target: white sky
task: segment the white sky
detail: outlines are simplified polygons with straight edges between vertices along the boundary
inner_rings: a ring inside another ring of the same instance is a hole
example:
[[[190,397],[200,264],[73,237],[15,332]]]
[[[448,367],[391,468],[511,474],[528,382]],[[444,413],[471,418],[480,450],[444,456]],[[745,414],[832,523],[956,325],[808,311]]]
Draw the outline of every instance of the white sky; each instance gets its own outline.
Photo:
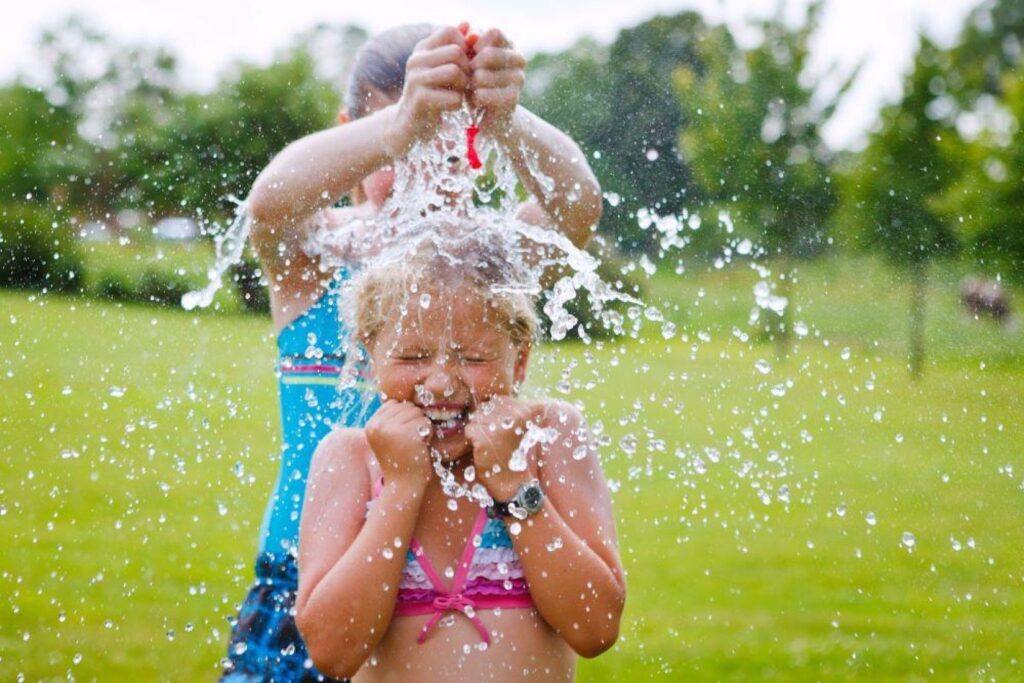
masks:
[[[85,15],[102,30],[123,41],[161,43],[178,54],[186,81],[201,88],[211,85],[225,65],[239,58],[265,63],[297,33],[321,22],[358,24],[373,32],[396,25],[417,21],[440,23],[468,20],[478,27],[500,26],[525,54],[564,49],[586,33],[608,43],[622,27],[632,26],[656,14],[697,8],[710,21],[724,20],[739,32],[746,19],[770,15],[780,0],[475,0],[435,0],[428,2],[373,0],[357,4],[343,0],[293,0],[286,2],[259,0],[181,0],[150,2],[135,0],[12,0],[6,3],[0,19],[0,80],[9,80],[27,64],[40,30],[73,12]],[[814,68],[821,71],[836,61],[844,73],[863,60],[863,69],[847,100],[825,132],[827,142],[838,147],[858,146],[882,103],[898,97],[903,75],[909,67],[920,29],[945,44],[954,39],[967,13],[980,0],[828,0],[814,45]],[[806,0],[783,0],[789,17],[800,17]]]

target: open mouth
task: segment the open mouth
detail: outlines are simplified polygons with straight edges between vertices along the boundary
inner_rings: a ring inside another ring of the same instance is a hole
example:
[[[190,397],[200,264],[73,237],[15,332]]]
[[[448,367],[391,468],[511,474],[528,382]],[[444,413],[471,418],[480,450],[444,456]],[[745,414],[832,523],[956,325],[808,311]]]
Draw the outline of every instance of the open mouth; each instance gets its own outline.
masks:
[[[436,438],[442,440],[463,432],[468,418],[468,406],[431,406],[423,408],[424,415],[430,420]]]

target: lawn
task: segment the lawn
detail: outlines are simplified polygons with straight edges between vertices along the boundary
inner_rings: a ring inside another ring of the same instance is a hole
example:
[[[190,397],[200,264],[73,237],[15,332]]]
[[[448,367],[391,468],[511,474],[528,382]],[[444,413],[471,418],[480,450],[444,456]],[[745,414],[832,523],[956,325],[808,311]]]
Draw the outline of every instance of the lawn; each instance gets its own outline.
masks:
[[[777,359],[774,345],[743,339],[757,274],[743,268],[673,277],[656,274],[648,291],[679,324],[681,335],[668,341],[655,332],[625,344],[548,346],[536,359],[532,377],[537,388],[567,380],[554,394],[583,402],[593,424],[601,422],[604,464],[613,487],[630,592],[621,638],[614,651],[581,665],[581,681],[648,679],[1017,679],[1024,668],[1024,535],[1024,344],[1019,333],[964,319],[955,305],[956,272],[938,271],[929,298],[930,361],[922,381],[910,382],[904,365],[904,288],[875,263],[838,259],[805,266],[798,277],[793,316],[809,326],[787,359]],[[0,292],[0,388],[0,534],[9,541],[0,568],[0,680],[210,680],[216,675],[231,616],[249,581],[257,529],[276,471],[278,420],[269,322],[257,317],[202,314]]]

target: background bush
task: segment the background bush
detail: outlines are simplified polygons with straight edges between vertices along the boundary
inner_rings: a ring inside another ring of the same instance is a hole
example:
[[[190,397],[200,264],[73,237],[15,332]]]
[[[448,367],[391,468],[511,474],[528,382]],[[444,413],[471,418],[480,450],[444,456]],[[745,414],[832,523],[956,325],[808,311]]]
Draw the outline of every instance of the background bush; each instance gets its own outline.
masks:
[[[80,289],[82,261],[77,242],[69,229],[61,226],[52,212],[39,207],[28,205],[14,205],[0,208],[0,286],[15,288],[68,292]]]

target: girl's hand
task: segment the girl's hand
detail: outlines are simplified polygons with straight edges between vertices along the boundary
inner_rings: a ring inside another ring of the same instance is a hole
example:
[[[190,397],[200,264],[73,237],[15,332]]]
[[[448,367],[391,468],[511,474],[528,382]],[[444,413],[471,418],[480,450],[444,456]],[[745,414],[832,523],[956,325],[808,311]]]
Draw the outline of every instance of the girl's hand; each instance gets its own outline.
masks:
[[[458,110],[462,106],[471,71],[467,54],[468,47],[464,36],[454,26],[440,29],[418,44],[407,62],[404,89],[397,106],[397,139],[400,149],[395,150],[395,157],[405,152],[416,140],[429,138],[435,135],[440,123],[442,112]]]
[[[528,453],[526,471],[513,471],[509,469],[509,460],[525,434],[530,421],[536,422],[535,409],[509,396],[496,396],[472,413],[465,429],[465,435],[473,447],[473,462],[480,479],[492,497],[505,503],[514,496],[522,484],[536,477],[537,465],[535,456]]]
[[[488,135],[499,137],[510,129],[512,116],[518,106],[520,95],[525,79],[525,58],[513,48],[512,44],[500,30],[492,29],[482,34],[472,47],[475,54],[470,62],[471,75],[468,90],[470,104],[485,111],[481,128]]]
[[[368,422],[365,429],[366,439],[381,467],[386,481],[403,480],[425,485],[429,479],[431,468],[428,444],[431,429],[429,420],[414,403],[387,400]]]

